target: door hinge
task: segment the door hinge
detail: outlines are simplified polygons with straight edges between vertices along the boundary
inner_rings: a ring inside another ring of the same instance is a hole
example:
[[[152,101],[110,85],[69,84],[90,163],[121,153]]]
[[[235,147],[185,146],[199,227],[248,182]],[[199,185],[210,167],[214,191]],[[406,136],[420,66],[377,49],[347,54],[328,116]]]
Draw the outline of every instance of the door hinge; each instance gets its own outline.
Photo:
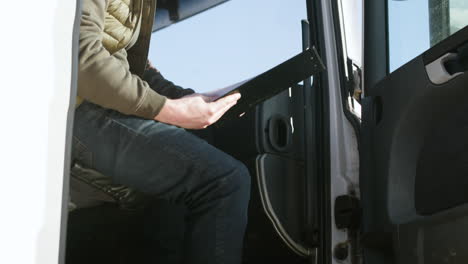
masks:
[[[349,97],[354,99],[359,102],[361,101],[362,90],[361,86],[362,80],[362,70],[349,58],[347,58],[347,68],[348,70],[347,75],[348,75],[346,87],[347,85],[347,88]]]

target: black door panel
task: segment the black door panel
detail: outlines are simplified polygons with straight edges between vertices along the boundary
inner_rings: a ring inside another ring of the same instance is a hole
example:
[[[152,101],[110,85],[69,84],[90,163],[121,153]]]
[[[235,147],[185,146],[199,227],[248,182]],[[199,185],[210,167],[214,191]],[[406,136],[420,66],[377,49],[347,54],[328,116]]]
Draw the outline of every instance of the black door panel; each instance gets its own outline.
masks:
[[[249,223],[246,236],[244,256],[244,263],[265,263],[275,261],[281,261],[289,263],[300,263],[307,260],[302,256],[307,250],[303,243],[305,230],[304,215],[305,188],[304,153],[304,89],[300,84],[288,89],[261,104],[240,118],[224,120],[214,128],[214,145],[247,164],[250,170],[252,178],[252,192],[249,213]]]
[[[415,203],[427,208],[426,198],[435,194],[431,189],[442,191],[442,183],[460,177],[458,173],[450,174],[454,169],[453,165],[461,168],[464,164],[455,164],[463,161],[462,156],[467,149],[451,148],[457,145],[461,148],[467,137],[461,133],[467,123],[463,114],[467,112],[468,90],[465,86],[468,80],[467,75],[463,75],[444,85],[437,86],[432,84],[427,77],[422,58],[418,58],[408,64],[402,69],[395,72],[373,89],[371,98],[365,99],[371,101],[371,110],[365,113],[363,124],[372,135],[366,139],[372,145],[368,164],[372,163],[375,169],[371,175],[375,175],[375,186],[384,186],[382,190],[368,190],[387,197],[388,215],[396,222],[405,222],[416,217]],[[438,196],[433,198],[442,201],[448,197]],[[366,186],[367,177],[363,177],[362,182]],[[446,189],[445,192],[451,192],[455,189]],[[436,174],[439,169],[441,174]]]
[[[465,250],[468,243],[468,230],[466,227],[468,223],[468,216],[455,215],[445,215],[438,218],[428,219],[424,222],[418,222],[410,224],[406,224],[399,227],[399,250],[396,258],[399,263],[423,263],[428,264],[451,263],[466,263],[468,259],[468,252]],[[467,210],[453,210],[461,213]]]
[[[453,104],[448,101],[449,107],[439,115],[440,121],[429,130],[423,144],[417,165],[415,184],[415,203],[416,211],[422,215],[428,215],[436,213],[440,211],[458,206],[468,202],[468,107],[467,88],[463,85],[459,85],[460,91],[454,90],[452,96],[456,97],[451,100]],[[461,78],[456,81],[467,83],[467,78]]]
[[[292,158],[302,160],[304,159],[304,107],[303,86],[297,85],[277,96],[272,98],[261,105],[258,111],[258,149],[259,153],[275,153]]]
[[[305,256],[309,255],[308,249],[304,247],[304,220],[303,216],[304,196],[304,163],[272,154],[265,154],[260,156],[257,161],[257,181],[259,185],[259,190],[264,210],[268,216],[274,227],[287,245],[298,255]]]
[[[468,211],[464,206],[468,201],[468,110],[468,74],[464,73],[446,82],[439,84],[432,83],[425,66],[436,59],[433,54],[443,55],[454,51],[468,40],[468,28],[465,28],[391,74],[370,89],[363,103],[361,172],[360,183],[364,216],[363,230],[365,234],[393,233],[388,237],[390,244],[394,244],[392,258],[398,263],[441,263],[442,256],[450,259],[450,253],[437,251],[435,247],[452,245],[456,255],[456,263],[466,263],[468,256],[458,253],[462,244],[466,245],[463,237],[457,234],[455,226],[466,229],[468,225]],[[366,248],[364,254],[368,260],[384,250]],[[383,260],[368,263],[383,263]],[[427,61],[430,56],[432,61]]]

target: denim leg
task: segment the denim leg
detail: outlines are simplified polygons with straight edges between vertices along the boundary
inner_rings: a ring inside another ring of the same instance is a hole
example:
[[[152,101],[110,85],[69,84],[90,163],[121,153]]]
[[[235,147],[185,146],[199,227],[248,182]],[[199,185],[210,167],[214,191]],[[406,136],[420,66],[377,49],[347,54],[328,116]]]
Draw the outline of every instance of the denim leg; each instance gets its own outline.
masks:
[[[185,255],[185,263],[197,264],[222,263],[241,263],[242,243],[247,221],[247,210],[250,193],[250,177],[245,165],[183,129],[153,121],[125,115],[85,102],[76,111],[75,116],[74,137],[90,154],[86,165],[112,177],[115,182],[130,186],[141,191],[172,202],[184,204],[188,210]]]

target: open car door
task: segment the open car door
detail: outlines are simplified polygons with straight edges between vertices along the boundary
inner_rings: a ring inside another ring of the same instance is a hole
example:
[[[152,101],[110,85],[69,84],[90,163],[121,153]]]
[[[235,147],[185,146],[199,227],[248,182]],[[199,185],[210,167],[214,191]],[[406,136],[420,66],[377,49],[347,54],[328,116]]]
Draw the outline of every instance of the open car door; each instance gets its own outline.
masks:
[[[366,96],[363,100],[361,146],[361,166],[360,183],[363,213],[362,244],[365,263],[468,263],[468,253],[466,249],[468,243],[468,140],[468,26],[451,35],[439,36],[451,26],[446,16],[437,17],[435,13],[448,14],[448,9],[444,10],[443,1],[428,1],[431,47],[427,50],[393,72],[389,73],[389,59],[392,55],[392,45],[386,41],[394,36],[385,33],[387,1],[366,1],[365,78]],[[393,17],[391,7],[387,15]]]

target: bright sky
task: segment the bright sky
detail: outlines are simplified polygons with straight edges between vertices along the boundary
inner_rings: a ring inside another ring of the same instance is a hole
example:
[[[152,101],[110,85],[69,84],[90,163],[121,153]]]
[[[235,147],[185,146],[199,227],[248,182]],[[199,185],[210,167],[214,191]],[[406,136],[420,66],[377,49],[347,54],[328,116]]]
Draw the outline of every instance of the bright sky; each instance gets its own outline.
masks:
[[[166,78],[184,87],[189,87],[201,92],[224,87],[246,79],[267,70],[300,52],[302,48],[300,19],[306,19],[306,0],[232,0],[224,4],[175,25],[154,33],[150,51],[150,59]],[[389,0],[390,63],[390,67],[392,71],[419,55],[429,48],[429,19],[428,0],[415,0],[399,1]],[[468,0],[450,0],[451,26],[461,28],[468,24]],[[359,25],[355,25],[356,29],[347,29],[353,34],[360,34]],[[359,15],[355,10],[347,10]]]
[[[429,17],[429,11],[428,0],[415,0],[397,1],[393,0],[388,2],[390,43],[390,70],[392,71],[406,63],[430,48]],[[468,24],[468,0],[449,0],[450,10],[450,27],[456,31],[462,28]]]
[[[390,70],[392,71],[396,69],[425,51],[430,47],[429,30],[429,17],[428,0],[412,0],[408,1],[389,1],[388,14],[389,12],[389,30],[390,42],[389,46],[390,50]]]
[[[166,78],[184,87],[189,87],[199,91],[206,91],[224,87],[259,74],[301,52],[302,46],[301,19],[307,19],[305,0],[233,0],[174,25],[153,34],[149,57],[152,62],[163,74]]]

